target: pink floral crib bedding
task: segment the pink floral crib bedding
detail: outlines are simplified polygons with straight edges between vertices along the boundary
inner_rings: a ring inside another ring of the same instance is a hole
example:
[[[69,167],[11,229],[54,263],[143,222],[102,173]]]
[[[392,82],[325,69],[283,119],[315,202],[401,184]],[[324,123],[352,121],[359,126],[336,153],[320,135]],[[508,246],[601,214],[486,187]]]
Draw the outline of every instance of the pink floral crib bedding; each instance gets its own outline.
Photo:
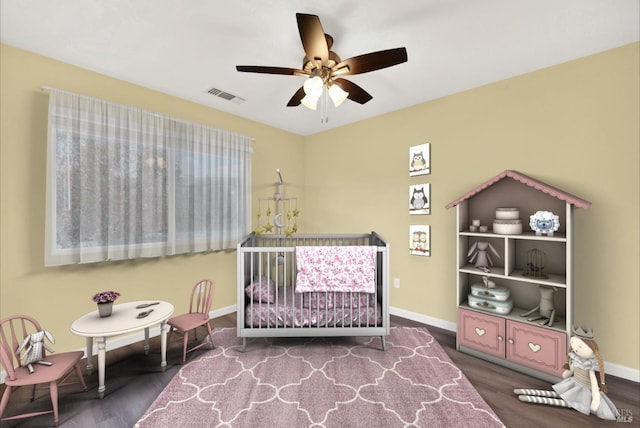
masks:
[[[297,271],[296,282],[296,292],[320,292],[325,291],[374,293],[376,284],[375,279],[377,248],[373,246],[297,246],[295,250]]]

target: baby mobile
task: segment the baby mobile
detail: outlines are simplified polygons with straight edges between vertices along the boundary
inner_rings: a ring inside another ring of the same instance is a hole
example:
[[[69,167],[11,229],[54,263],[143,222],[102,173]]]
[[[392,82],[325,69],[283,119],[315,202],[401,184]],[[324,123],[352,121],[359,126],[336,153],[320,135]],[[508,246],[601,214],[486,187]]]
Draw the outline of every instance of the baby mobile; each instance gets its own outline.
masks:
[[[253,231],[258,235],[265,233],[283,234],[286,236],[290,236],[297,232],[297,220],[299,216],[299,211],[297,207],[297,198],[293,197],[285,197],[283,191],[284,181],[283,181],[280,169],[276,169],[279,180],[276,184],[277,190],[273,197],[267,198],[260,198],[258,201],[257,222],[257,226]]]

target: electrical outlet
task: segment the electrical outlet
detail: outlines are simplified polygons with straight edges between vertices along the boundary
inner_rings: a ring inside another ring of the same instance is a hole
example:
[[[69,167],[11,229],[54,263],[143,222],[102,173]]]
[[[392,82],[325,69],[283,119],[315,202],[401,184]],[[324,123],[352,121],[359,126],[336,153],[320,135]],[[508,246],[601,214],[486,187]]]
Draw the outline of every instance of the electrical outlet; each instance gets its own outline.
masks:
[[[394,288],[400,288],[400,279],[398,278],[394,278]]]

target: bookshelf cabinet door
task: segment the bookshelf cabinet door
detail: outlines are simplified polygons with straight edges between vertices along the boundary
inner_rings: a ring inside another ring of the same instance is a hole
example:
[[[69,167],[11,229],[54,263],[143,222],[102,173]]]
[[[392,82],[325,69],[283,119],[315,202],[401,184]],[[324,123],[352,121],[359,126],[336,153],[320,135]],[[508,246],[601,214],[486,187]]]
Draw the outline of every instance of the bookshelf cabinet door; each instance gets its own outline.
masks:
[[[566,360],[566,343],[567,341],[565,333],[509,320],[507,320],[507,339],[506,358],[519,364],[560,377],[563,371],[563,365]]]
[[[505,358],[505,320],[501,318],[463,309],[458,309],[458,336],[459,344],[502,358]]]

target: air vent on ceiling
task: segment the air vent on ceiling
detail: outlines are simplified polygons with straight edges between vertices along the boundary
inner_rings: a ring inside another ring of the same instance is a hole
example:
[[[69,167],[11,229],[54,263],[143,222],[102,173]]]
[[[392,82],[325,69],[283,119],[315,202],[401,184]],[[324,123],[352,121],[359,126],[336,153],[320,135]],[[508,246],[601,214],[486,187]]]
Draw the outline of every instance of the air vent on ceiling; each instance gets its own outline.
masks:
[[[237,96],[216,88],[212,88],[207,91],[210,95],[211,95],[230,101],[235,104],[240,104],[246,101],[246,99]]]

